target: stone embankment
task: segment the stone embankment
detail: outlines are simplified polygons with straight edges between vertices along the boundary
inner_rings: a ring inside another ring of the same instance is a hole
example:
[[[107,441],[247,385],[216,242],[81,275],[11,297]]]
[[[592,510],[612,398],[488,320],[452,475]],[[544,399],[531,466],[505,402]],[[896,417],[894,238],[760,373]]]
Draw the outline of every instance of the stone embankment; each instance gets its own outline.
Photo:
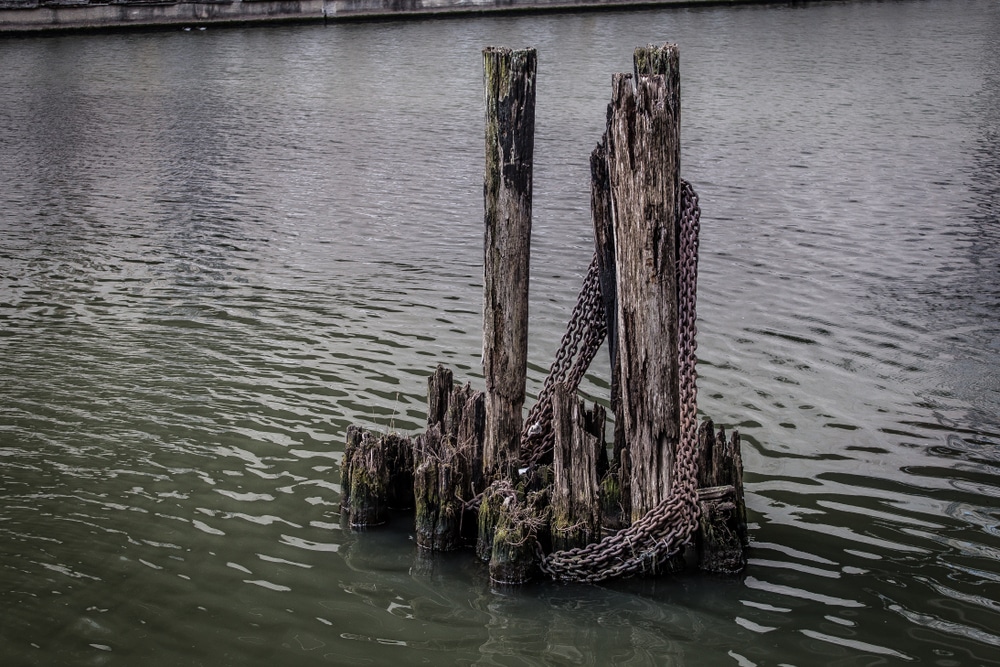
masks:
[[[0,33],[24,33],[42,31],[204,26],[208,25],[280,22],[314,22],[438,15],[581,9],[602,9],[723,4],[750,4],[762,0],[202,0],[196,2],[161,0],[0,0]]]

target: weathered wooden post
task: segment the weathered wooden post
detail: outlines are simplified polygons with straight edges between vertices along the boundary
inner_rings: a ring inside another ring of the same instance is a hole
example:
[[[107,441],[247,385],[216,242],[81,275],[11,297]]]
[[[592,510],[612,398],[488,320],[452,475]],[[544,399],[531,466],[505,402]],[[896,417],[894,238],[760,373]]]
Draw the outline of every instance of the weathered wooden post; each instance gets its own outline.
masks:
[[[680,197],[680,134],[679,53],[675,44],[636,50],[636,69],[641,62],[654,62],[661,71],[652,76],[615,74],[606,137],[606,146],[612,210],[617,296],[617,359],[620,394],[619,418],[623,418],[628,449],[630,498],[632,521],[638,520],[669,495],[679,430],[677,247],[677,225]]]
[[[536,54],[534,49],[513,50],[488,46],[483,52],[486,122],[485,136],[486,162],[484,177],[484,275],[483,362],[486,390],[486,435],[484,447],[484,470],[487,476],[511,478],[518,464],[527,366],[528,299],[535,94]]]
[[[485,414],[483,394],[472,390],[470,385],[454,387],[452,372],[440,366],[428,379],[428,430],[417,437],[413,449],[413,493],[415,500],[415,533],[418,546],[426,550],[443,551],[456,549],[466,542],[466,533],[474,532],[475,522],[471,515],[466,517],[468,504],[476,494],[481,484],[481,453],[484,436]]]
[[[525,520],[525,509],[518,502],[516,496],[511,496],[499,507],[499,517],[497,522],[489,567],[490,578],[494,583],[512,585],[525,584],[537,574],[537,560],[535,556],[535,545],[536,541],[531,524]]]
[[[730,574],[742,571],[746,566],[749,543],[745,502],[743,488],[741,446],[739,433],[734,430],[729,440],[721,427],[716,434],[712,420],[704,420],[699,431],[699,474],[698,479],[700,516],[697,543],[699,566],[702,570],[723,574]]]
[[[388,521],[388,506],[387,501],[389,478],[388,471],[374,440],[369,432],[354,425],[350,425],[347,430],[345,452],[341,464],[342,493],[341,500],[342,514],[350,527],[359,528],[380,525]]]
[[[602,141],[593,151],[590,158],[591,170],[591,213],[594,230],[596,257],[598,265],[602,300],[604,308],[611,370],[611,399],[612,409],[616,411],[620,396],[617,356],[618,352],[617,306],[617,274],[615,264],[614,226],[613,221],[606,141]],[[624,434],[620,428],[616,428],[616,452],[621,447]]]
[[[611,372],[610,403],[614,415],[621,415],[621,389],[618,358],[617,295],[617,274],[615,262],[614,224],[612,215],[611,192],[608,170],[606,138],[593,150],[590,158],[591,170],[591,210],[602,298],[604,308]],[[629,525],[631,521],[631,502],[629,453],[625,438],[625,419],[619,416],[615,421],[613,454],[611,468],[600,480],[600,499],[602,519],[602,526],[607,532],[612,533]]]
[[[347,429],[345,451],[341,466],[342,494],[341,499],[342,513],[350,526],[356,528],[376,526],[388,522],[389,509],[408,509],[413,507],[413,467],[412,444],[411,439],[393,433],[380,434],[352,425]]]
[[[601,515],[599,501],[599,460],[605,447],[604,432],[605,414],[603,408],[595,407],[591,424],[587,424],[587,413],[572,388],[560,383],[553,393],[553,427],[555,435],[553,467],[554,479],[551,502],[552,510],[551,526],[553,549],[560,550],[577,548],[598,540],[601,535]]]
[[[497,516],[491,548],[488,568],[491,581],[498,584],[513,585],[526,583],[539,574],[539,561],[538,556],[540,536],[548,522],[549,502],[547,490],[525,493],[520,488],[514,489],[506,480],[493,483],[490,491],[493,495],[494,511]]]

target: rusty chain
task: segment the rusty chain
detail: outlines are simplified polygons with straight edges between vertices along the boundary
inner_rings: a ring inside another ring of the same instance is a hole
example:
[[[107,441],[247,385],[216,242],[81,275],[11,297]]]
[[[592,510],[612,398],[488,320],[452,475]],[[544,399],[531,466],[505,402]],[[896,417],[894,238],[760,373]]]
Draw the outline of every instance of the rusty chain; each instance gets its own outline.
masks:
[[[696,192],[687,181],[682,180],[680,228],[678,242],[678,351],[679,357],[680,437],[676,452],[673,481],[668,497],[627,528],[584,547],[542,555],[541,569],[551,577],[564,580],[595,582],[655,570],[685,546],[698,525],[697,478],[697,451],[696,318],[698,241],[700,226],[700,209]],[[555,383],[566,382],[576,389],[607,334],[595,255],[588,272],[559,349],[536,403],[529,413],[522,435],[522,457],[526,463],[535,463],[554,447],[551,396]]]
[[[575,306],[555,357],[536,402],[529,412],[521,432],[522,460],[528,464],[535,464],[548,452],[552,451],[554,444],[552,394],[557,383],[564,382],[577,389],[584,375],[606,336],[606,323],[599,281],[598,262],[595,254],[588,270]]]

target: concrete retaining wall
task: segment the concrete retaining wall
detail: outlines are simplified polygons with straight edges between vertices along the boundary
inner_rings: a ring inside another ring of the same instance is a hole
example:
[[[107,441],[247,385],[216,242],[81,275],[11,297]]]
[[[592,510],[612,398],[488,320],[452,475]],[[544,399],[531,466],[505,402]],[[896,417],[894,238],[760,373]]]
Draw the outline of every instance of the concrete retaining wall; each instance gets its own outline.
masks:
[[[763,0],[230,0],[187,2],[136,0],[120,0],[109,2],[81,0],[0,0],[0,33],[27,33],[40,31],[139,28],[216,24],[291,21],[326,21],[420,15],[582,9],[723,4],[751,4]]]
[[[16,32],[181,25],[198,25],[235,22],[306,20],[323,20],[325,12],[325,0],[264,0],[244,1],[237,0],[229,2],[144,2],[90,3],[39,3],[34,6],[9,7],[13,2],[0,3],[0,32]]]

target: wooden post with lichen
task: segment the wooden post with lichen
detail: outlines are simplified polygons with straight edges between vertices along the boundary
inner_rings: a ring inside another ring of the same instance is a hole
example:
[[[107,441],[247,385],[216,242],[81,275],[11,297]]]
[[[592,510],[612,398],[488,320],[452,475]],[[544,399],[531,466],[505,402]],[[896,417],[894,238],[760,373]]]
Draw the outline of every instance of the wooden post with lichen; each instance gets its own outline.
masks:
[[[484,469],[489,477],[511,478],[518,464],[527,366],[528,295],[535,98],[536,53],[534,49],[513,50],[488,46],[483,52],[486,123],[485,135],[486,163],[484,175],[484,273],[483,364],[486,389],[486,438],[484,446]]]
[[[539,574],[538,548],[541,535],[549,521],[549,499],[547,491],[525,492],[521,487],[515,488],[507,481],[497,481],[492,486],[492,500],[497,519],[493,534],[488,568],[491,581],[497,584],[514,585],[527,583]]]
[[[371,433],[354,425],[350,425],[347,431],[345,451],[341,464],[342,493],[341,498],[341,509],[344,520],[353,528],[362,528],[384,524],[388,519],[387,489],[388,485],[388,474]]]
[[[573,391],[563,383],[557,386],[552,396],[553,409],[554,451],[553,463],[554,479],[551,502],[552,511],[551,526],[553,549],[564,550],[584,546],[599,539],[601,535],[601,517],[598,485],[600,460],[605,448],[604,432],[605,413],[603,408],[596,406],[589,419],[584,406]]]
[[[697,550],[700,569],[714,573],[731,574],[742,571],[746,566],[749,543],[742,475],[741,443],[739,433],[734,430],[728,440],[722,427],[716,433],[712,420],[705,420],[699,428],[699,475],[698,479],[700,516],[697,538]]]
[[[476,556],[482,561],[488,563],[492,556],[494,537],[500,517],[500,510],[506,499],[513,491],[508,480],[497,480],[488,486],[484,491],[481,497],[477,518],[477,529]]]
[[[674,45],[637,49],[635,59],[638,76],[619,74],[614,77],[605,138],[615,261],[617,345],[617,364],[620,398],[617,415],[623,422],[627,453],[631,517],[634,522],[661,503],[670,491],[679,432],[677,240],[680,194],[680,112],[678,48]],[[655,75],[645,75],[655,65]]]
[[[451,371],[439,366],[434,374],[428,378],[428,427],[426,432],[416,438],[413,449],[413,493],[415,500],[415,533],[418,546],[426,550],[443,551],[454,550],[465,544],[475,527],[475,515],[467,506],[481,489],[482,446],[484,437],[485,417],[484,397],[482,392],[475,392],[468,384],[455,388]]]
[[[341,465],[342,494],[341,499],[342,514],[349,525],[355,529],[381,525],[388,521],[390,509],[409,509],[413,507],[413,470],[412,443],[410,439],[394,433],[381,434],[351,424],[347,431],[345,450]]]

